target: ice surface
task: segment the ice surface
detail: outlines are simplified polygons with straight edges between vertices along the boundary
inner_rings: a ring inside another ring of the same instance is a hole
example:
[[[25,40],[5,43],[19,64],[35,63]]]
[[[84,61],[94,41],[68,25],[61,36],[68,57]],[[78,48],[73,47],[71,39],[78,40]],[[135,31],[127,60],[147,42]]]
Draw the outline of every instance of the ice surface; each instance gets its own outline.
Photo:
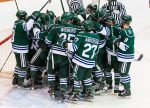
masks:
[[[31,91],[29,90],[17,89],[13,89],[11,86],[11,79],[6,79],[0,78],[0,108],[150,108],[150,100],[149,102],[150,94],[150,67],[149,69],[150,63],[150,50],[149,46],[150,42],[150,20],[149,22],[150,16],[150,10],[148,7],[148,0],[119,0],[124,3],[127,9],[128,13],[132,15],[133,17],[133,23],[132,25],[135,31],[135,47],[137,52],[139,53],[143,52],[144,53],[144,57],[142,61],[138,62],[133,62],[131,68],[130,73],[132,80],[131,84],[132,94],[131,98],[123,99],[121,99],[117,96],[112,95],[114,94],[104,94],[100,96],[95,96],[94,102],[93,103],[83,102],[77,105],[67,103],[61,104],[59,104],[49,99],[47,91],[47,87],[40,90]],[[2,15],[0,18],[0,30],[11,28],[14,22],[15,18],[15,14],[16,10],[15,3],[11,2],[7,2],[9,3],[4,3],[0,4],[0,14]],[[20,8],[26,10],[29,14],[34,10],[39,9],[46,1],[47,0],[17,0],[19,7]],[[59,15],[62,13],[60,4],[59,0],[53,0],[51,1],[55,4],[54,5],[50,4],[43,10],[44,12],[47,8],[54,9]],[[85,4],[89,4],[87,3],[91,0],[84,0]],[[101,0],[101,6],[105,1],[107,0]],[[31,3],[35,2],[36,1],[36,6],[31,4]],[[67,8],[66,4],[65,7]]]

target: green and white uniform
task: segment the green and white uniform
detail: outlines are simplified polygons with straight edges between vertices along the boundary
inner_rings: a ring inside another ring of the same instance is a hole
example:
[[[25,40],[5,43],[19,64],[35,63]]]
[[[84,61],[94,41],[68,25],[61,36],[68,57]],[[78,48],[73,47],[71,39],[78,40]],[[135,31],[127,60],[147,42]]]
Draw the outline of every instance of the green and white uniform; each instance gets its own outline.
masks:
[[[99,47],[99,51],[97,55],[96,64],[97,66],[94,67],[92,71],[94,81],[97,83],[99,83],[102,77],[104,76],[103,69],[102,69],[105,62],[104,61],[104,57],[106,56],[104,56],[106,40],[104,35],[107,35],[103,33],[102,32],[104,28],[102,24],[95,22],[94,23],[94,28],[98,34],[100,38]],[[99,69],[97,68],[100,67]]]
[[[130,81],[131,79],[129,75],[130,66],[132,61],[134,61],[134,40],[135,36],[134,38],[134,33],[131,27],[124,29],[121,30],[120,35],[121,37],[120,42],[118,47],[119,47],[117,51],[117,56],[119,63],[119,70],[121,77],[121,82],[125,89],[130,89]]]
[[[37,23],[34,24],[33,32],[34,34],[34,38],[38,44],[38,48],[36,52],[32,58],[30,62],[31,63],[30,68],[30,74],[32,78],[32,80],[34,80],[42,77],[41,75],[44,70],[46,69],[47,59],[48,54],[49,50],[49,48],[45,43],[45,38],[48,34],[48,29],[47,31],[48,25],[42,23],[39,17],[39,21],[38,19]]]
[[[19,81],[21,81],[21,83],[24,79],[26,75],[27,63],[27,54],[29,50],[29,45],[28,34],[27,36],[28,31],[32,28],[34,21],[35,20],[31,19],[27,22],[26,22],[23,20],[19,20],[15,21],[13,29],[12,45],[12,49],[15,55],[16,61],[16,66],[14,72],[15,70],[15,74],[18,74]]]
[[[117,58],[116,49],[114,45],[113,46],[113,41],[117,38],[118,38],[120,30],[118,26],[113,26],[108,28],[111,30],[112,30],[110,35],[107,39],[106,43],[107,59],[105,73],[106,79],[106,83],[111,86],[112,84],[112,74],[111,72],[113,68],[114,74],[115,88],[113,89],[117,89],[115,90],[119,89],[120,77],[120,75],[118,71],[118,62]]]
[[[75,64],[74,73],[74,79],[75,77],[74,86],[74,91],[76,92],[80,92],[81,85],[81,81],[83,81],[84,86],[84,90],[88,91],[91,90],[92,81],[91,80],[91,71],[92,69],[95,65],[96,58],[96,54],[98,51],[100,39],[98,35],[99,34],[95,34],[90,32],[80,32],[77,36],[75,40],[76,41],[72,43],[68,43],[68,48],[69,50],[74,52],[75,53],[72,60]]]
[[[49,59],[48,64],[48,81],[50,86],[54,86],[55,76],[55,72],[53,68],[53,63],[56,70],[56,67],[59,73],[60,79],[60,89],[63,91],[65,91],[67,86],[67,79],[68,75],[69,63],[67,56],[69,55],[71,58],[72,54],[73,53],[66,53],[66,49],[59,45],[58,44],[59,39],[63,39],[65,41],[69,42],[73,42],[78,32],[82,30],[78,27],[71,24],[63,24],[59,25],[54,25],[51,29],[45,40],[46,44],[50,47],[51,47],[50,52],[48,58]]]

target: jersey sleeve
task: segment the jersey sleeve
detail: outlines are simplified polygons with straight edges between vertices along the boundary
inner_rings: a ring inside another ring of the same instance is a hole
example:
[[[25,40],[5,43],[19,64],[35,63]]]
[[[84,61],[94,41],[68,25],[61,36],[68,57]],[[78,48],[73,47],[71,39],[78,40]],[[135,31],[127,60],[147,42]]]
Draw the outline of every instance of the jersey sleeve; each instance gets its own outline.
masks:
[[[51,46],[52,42],[53,42],[57,32],[56,33],[56,29],[53,27],[48,34],[45,39],[45,43],[49,46]]]
[[[80,46],[80,45],[82,42],[82,35],[79,33],[76,37],[74,42],[72,43],[68,43],[68,50],[72,51],[73,52],[77,51]]]

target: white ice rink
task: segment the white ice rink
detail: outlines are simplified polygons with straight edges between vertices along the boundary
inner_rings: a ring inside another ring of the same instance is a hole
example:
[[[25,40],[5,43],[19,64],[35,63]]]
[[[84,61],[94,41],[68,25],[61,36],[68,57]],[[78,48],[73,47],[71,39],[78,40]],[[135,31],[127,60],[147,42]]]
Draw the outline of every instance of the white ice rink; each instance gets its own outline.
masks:
[[[11,84],[11,79],[8,79],[0,78],[0,108],[150,108],[150,53],[150,34],[150,9],[148,6],[148,0],[118,0],[123,2],[127,8],[127,12],[133,16],[133,22],[132,26],[135,32],[135,48],[137,53],[144,53],[144,57],[143,57],[142,61],[138,62],[136,61],[132,63],[132,68],[131,66],[130,74],[132,79],[131,86],[132,95],[130,98],[122,99],[112,94],[104,94],[100,96],[95,96],[94,101],[93,103],[83,102],[77,105],[75,104],[71,104],[67,103],[59,104],[49,99],[48,93],[47,92],[47,88],[44,88],[40,90],[30,91],[31,90],[16,89],[12,89]],[[15,13],[16,9],[15,4],[16,3],[10,2],[6,3],[1,3],[0,6],[0,16],[1,14],[0,21],[0,31],[2,30],[9,29],[11,28],[14,22],[15,18]],[[46,1],[47,0],[17,0],[18,2],[19,8],[21,8],[25,10],[30,13],[35,10],[42,6]],[[45,9],[51,8],[51,9],[55,10],[56,13],[60,15],[62,11],[60,5],[59,0],[52,0],[52,4],[49,4]],[[93,1],[91,0],[83,0],[85,4],[91,3],[88,1]],[[36,1],[37,6],[31,4],[31,3]],[[105,0],[101,0],[101,5],[105,2],[107,2]],[[67,10],[67,5],[66,8]],[[57,6],[57,11],[56,9]],[[0,60],[1,62],[1,57]]]

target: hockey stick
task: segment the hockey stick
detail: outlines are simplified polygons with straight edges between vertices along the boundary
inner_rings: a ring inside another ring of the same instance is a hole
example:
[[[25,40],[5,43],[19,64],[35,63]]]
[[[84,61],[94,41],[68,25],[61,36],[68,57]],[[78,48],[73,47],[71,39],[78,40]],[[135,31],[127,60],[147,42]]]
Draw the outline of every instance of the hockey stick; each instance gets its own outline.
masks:
[[[39,11],[40,13],[42,11],[45,6],[49,3],[51,3],[52,0],[48,0],[41,8]]]
[[[15,2],[18,12],[19,10],[19,8],[16,0],[15,1]]]
[[[141,53],[138,58],[134,59],[134,61],[141,61],[144,55],[145,54]]]
[[[98,0],[98,6],[97,11],[99,11],[100,7],[100,0]]]
[[[52,68],[54,71],[55,66],[54,68],[54,61],[53,50],[53,46],[51,46],[51,52],[52,56],[51,54],[52,62]]]
[[[73,66],[73,65],[69,57],[67,52],[65,50],[66,55],[71,66],[74,71],[75,72],[73,72],[75,77],[77,80],[77,81],[80,85],[81,88],[82,86],[82,85],[78,78],[77,73]],[[70,73],[69,72],[69,74],[70,74]]]
[[[0,70],[1,73],[3,69],[10,56],[12,53],[12,49],[11,52],[9,54],[2,67]]]
[[[69,8],[69,11],[71,11],[71,8],[69,4],[69,0],[67,0],[67,4]]]
[[[60,0],[63,11],[64,13],[65,11],[64,6],[62,0]]]

